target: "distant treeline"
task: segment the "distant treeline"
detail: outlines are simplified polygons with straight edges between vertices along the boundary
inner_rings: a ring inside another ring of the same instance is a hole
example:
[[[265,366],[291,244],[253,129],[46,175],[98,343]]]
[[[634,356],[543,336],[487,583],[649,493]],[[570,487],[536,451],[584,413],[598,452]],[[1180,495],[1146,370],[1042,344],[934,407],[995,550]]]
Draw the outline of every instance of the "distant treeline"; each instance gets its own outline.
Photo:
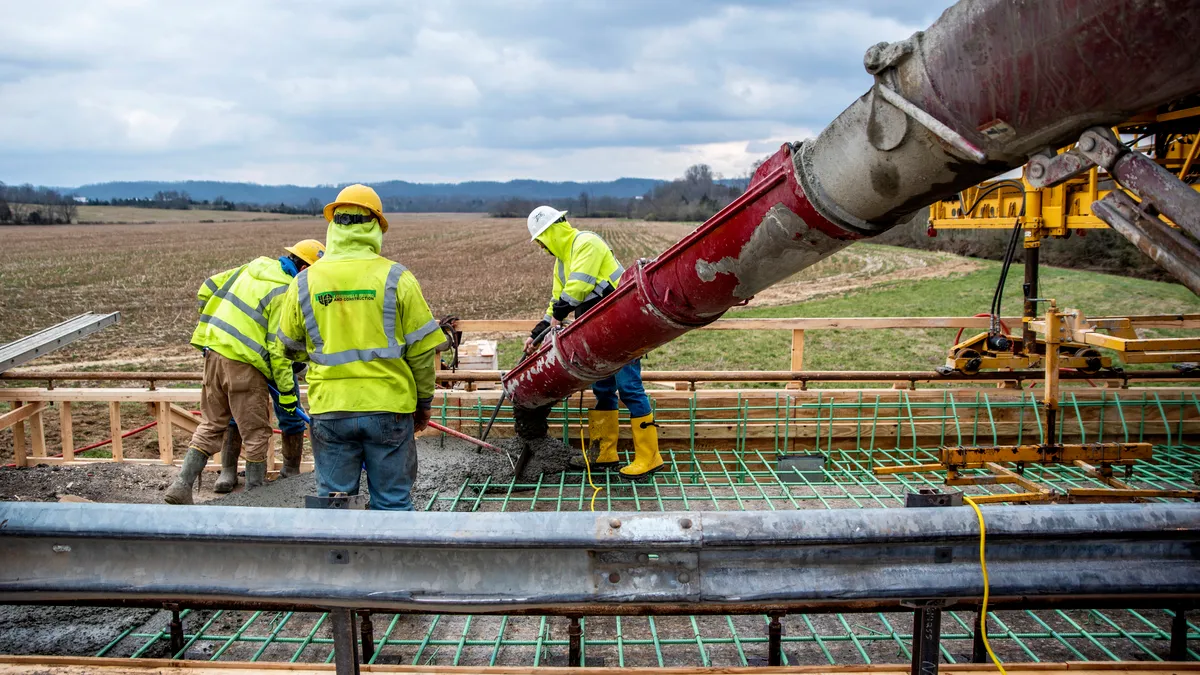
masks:
[[[8,186],[0,181],[0,224],[63,224],[72,222],[77,217],[77,204],[73,196],[65,195],[48,188],[36,188],[29,184],[18,186]]]
[[[158,191],[152,198],[144,198],[100,200],[89,200],[88,205],[109,206],[121,206],[138,208],[184,210],[197,209],[223,211],[254,212],[263,212],[300,215],[316,215],[321,213],[324,204],[316,199],[310,199],[308,203],[302,206],[295,206],[282,203],[276,204],[260,204],[230,201],[220,196],[212,200],[195,200],[185,191]]]
[[[583,191],[573,199],[552,200],[551,205],[582,217],[611,217],[666,221],[704,221],[742,194],[745,185],[731,185],[717,177],[708,165],[699,164],[688,167],[683,178],[657,185],[645,194],[634,198],[594,197]],[[492,216],[524,218],[543,201],[513,198],[495,203],[488,211]]]

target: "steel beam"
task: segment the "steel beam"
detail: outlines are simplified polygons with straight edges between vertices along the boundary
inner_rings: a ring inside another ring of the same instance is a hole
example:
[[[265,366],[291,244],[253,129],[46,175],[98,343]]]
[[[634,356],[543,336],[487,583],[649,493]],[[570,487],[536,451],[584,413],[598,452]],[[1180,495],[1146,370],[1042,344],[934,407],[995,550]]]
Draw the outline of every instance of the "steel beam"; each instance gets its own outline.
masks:
[[[23,364],[96,332],[121,320],[119,311],[108,314],[99,314],[89,313],[80,315],[59,324],[4,345],[0,346],[0,373]]]
[[[591,513],[422,513],[399,516],[380,512],[221,507],[174,508],[156,505],[0,503],[0,602],[143,601],[196,603],[251,602],[263,607],[303,605],[430,612],[595,614],[815,611],[836,607],[889,608],[932,597],[976,605],[983,591],[978,564],[978,525],[967,508],[801,512]],[[1200,504],[1153,504],[987,508],[991,594],[997,603],[1093,599],[1197,601],[1200,597]]]

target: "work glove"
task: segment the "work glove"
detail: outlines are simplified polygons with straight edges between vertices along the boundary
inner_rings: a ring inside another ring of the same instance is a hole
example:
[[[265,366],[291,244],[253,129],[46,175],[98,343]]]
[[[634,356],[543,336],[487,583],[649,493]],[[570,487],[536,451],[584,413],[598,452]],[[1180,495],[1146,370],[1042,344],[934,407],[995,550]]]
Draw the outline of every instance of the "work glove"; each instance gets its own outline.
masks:
[[[431,408],[425,407],[427,408],[418,407],[413,414],[414,428],[414,433],[418,433],[424,431],[428,426],[431,416]]]
[[[291,415],[295,415],[299,404],[297,396],[293,395],[285,395],[279,397],[279,408]]]
[[[527,338],[524,344],[524,353],[527,355],[531,353],[536,347],[535,341],[551,326],[550,321],[543,319],[533,329],[529,338]]]
[[[565,320],[576,307],[561,299],[553,303],[552,308],[552,315],[556,321],[561,322]]]

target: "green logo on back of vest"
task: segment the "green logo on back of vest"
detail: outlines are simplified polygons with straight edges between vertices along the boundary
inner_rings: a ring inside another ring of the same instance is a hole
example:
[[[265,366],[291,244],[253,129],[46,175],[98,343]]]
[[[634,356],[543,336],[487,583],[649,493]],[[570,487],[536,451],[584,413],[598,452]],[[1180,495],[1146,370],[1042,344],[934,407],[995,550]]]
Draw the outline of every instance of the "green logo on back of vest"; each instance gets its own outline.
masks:
[[[327,306],[334,302],[363,301],[373,301],[376,296],[376,291],[372,289],[364,289],[362,290],[334,291],[321,292],[314,295],[315,299],[321,306]]]

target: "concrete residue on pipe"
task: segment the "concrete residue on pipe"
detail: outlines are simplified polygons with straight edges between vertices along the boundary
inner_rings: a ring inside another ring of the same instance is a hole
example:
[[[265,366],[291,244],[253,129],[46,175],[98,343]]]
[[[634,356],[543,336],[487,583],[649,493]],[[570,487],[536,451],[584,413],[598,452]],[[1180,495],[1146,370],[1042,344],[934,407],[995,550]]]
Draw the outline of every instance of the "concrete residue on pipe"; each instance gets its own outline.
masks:
[[[704,282],[715,281],[717,274],[733,274],[738,281],[733,295],[744,300],[753,297],[756,293],[817,262],[847,245],[850,241],[837,240],[816,229],[810,228],[804,220],[781,203],[770,208],[736,258],[727,257],[715,262],[697,260],[696,274]]]

